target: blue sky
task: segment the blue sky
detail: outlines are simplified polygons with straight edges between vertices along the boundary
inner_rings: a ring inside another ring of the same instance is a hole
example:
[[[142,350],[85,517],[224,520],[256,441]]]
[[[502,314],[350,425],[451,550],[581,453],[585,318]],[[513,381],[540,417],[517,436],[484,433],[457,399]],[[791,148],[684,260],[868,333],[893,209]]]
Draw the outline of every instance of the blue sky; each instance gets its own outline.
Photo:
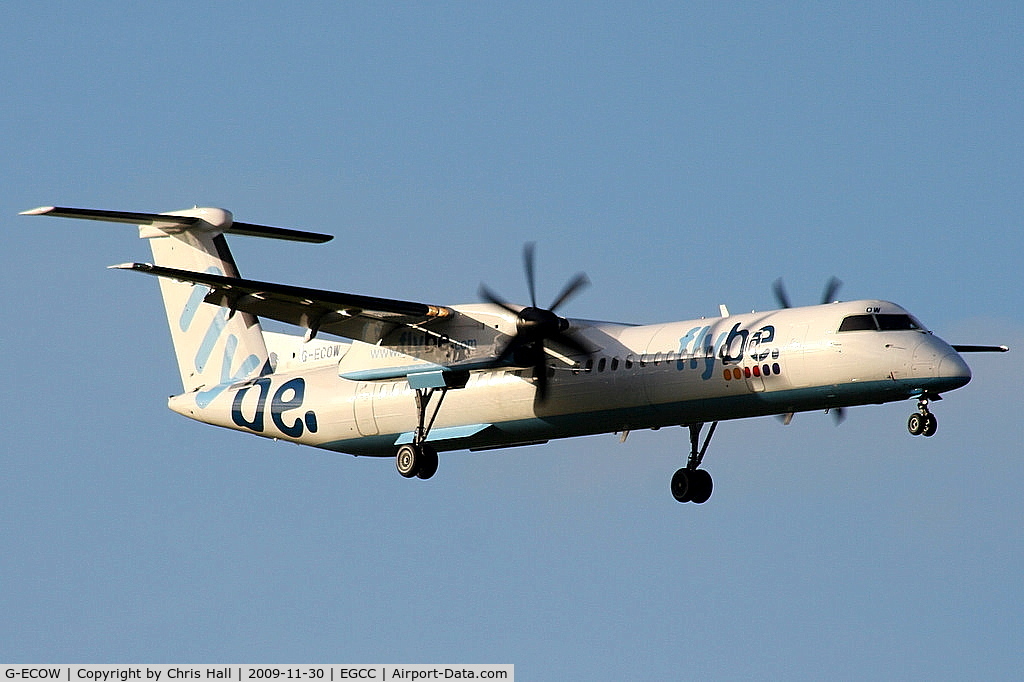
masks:
[[[897,300],[949,342],[1024,345],[1022,276],[1024,13],[1016,3],[780,3],[502,4],[60,3],[14,3],[0,22],[2,350],[7,361],[0,508],[0,662],[511,662],[524,679],[725,678],[1007,678],[1024,668],[1024,512],[1017,354],[970,357],[975,381],[933,406],[941,425],[935,439],[910,438],[904,427],[913,403],[852,409],[839,429],[823,414],[799,415],[788,428],[771,418],[721,424],[706,461],[717,488],[703,507],[675,503],[668,482],[688,448],[684,429],[588,438],[499,452],[448,454],[430,483],[403,481],[390,460],[358,459],[257,439],[183,420],[165,407],[180,386],[154,281],[103,267],[149,256],[129,227],[18,217],[18,211],[50,204],[147,211],[222,205],[242,220],[336,234],[324,247],[237,238],[231,243],[243,274],[262,279],[434,303],[474,302],[481,280],[510,298],[527,298],[519,261],[523,241],[538,241],[538,297],[549,300],[572,273],[585,269],[594,283],[563,311],[573,316],[645,323],[772,307],[771,282],[782,275],[795,302],[815,302],[831,274],[844,280],[841,297]]]

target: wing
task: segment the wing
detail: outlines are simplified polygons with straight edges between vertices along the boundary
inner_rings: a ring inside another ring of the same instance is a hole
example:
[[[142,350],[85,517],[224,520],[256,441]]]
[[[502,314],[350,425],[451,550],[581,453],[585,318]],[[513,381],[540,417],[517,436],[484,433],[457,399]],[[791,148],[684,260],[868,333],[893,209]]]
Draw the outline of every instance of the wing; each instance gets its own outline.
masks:
[[[308,341],[320,331],[342,337],[377,345],[400,327],[411,327],[427,335],[433,334],[452,343],[445,335],[428,329],[432,322],[449,321],[461,315],[451,308],[420,303],[372,297],[236,278],[140,263],[126,263],[111,268],[127,269],[209,287],[210,291],[204,300],[209,303],[227,308],[233,312],[240,311],[306,328]]]
[[[1009,347],[1005,345],[996,346],[978,345],[971,345],[953,344],[951,347],[959,353],[965,353],[969,352],[973,353],[978,352],[1009,352]]]

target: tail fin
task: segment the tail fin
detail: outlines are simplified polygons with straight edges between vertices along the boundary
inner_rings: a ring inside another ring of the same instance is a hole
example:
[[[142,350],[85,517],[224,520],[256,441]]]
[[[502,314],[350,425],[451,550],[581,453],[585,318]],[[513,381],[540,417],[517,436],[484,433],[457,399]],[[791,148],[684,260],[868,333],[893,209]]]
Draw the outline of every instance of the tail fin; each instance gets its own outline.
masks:
[[[207,288],[160,277],[160,285],[180,374],[185,392],[196,392],[196,402],[202,407],[212,401],[228,384],[271,371],[269,356],[258,319],[253,315],[203,303]],[[156,265],[233,277],[239,274],[224,236],[224,232],[319,243],[332,238],[326,235],[234,222],[230,211],[213,208],[196,208],[164,214],[137,213],[54,207],[44,207],[23,213],[29,215],[45,215],[137,224],[141,238],[149,239]]]
[[[186,392],[198,391],[197,399],[201,405],[221,392],[214,387],[248,378],[257,373],[270,373],[269,358],[258,320],[250,314],[239,313],[232,316],[226,308],[203,304],[207,288],[160,277],[159,282],[182,382]],[[155,264],[232,277],[240,276],[223,233],[193,227],[173,233],[140,227],[140,236],[149,239]],[[207,209],[198,209],[188,213],[206,213]],[[206,224],[219,224],[203,219]]]

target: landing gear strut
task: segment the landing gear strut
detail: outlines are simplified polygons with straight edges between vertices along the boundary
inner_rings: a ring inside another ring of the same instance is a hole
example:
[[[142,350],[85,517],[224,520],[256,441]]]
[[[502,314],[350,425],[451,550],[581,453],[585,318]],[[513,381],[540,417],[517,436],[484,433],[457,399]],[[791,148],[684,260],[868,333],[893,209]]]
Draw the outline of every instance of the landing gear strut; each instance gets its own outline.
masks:
[[[702,504],[710,498],[713,490],[713,481],[711,475],[705,470],[699,468],[718,423],[714,421],[710,426],[702,445],[698,448],[703,423],[693,424],[688,425],[690,434],[691,450],[686,467],[680,469],[673,475],[671,485],[672,493],[676,500],[682,503],[691,502]]]
[[[407,478],[417,477],[424,480],[431,478],[438,470],[438,455],[436,450],[426,442],[431,428],[436,418],[448,388],[415,388],[415,396],[418,419],[417,427],[413,434],[413,443],[400,446],[396,456],[396,467],[401,476]],[[441,391],[428,422],[426,416],[431,398],[437,389]]]
[[[932,436],[936,433],[937,427],[937,418],[928,410],[929,396],[921,395],[918,401],[918,411],[910,415],[907,425],[909,433],[914,436],[921,435],[928,437]],[[938,399],[938,395],[933,398]]]

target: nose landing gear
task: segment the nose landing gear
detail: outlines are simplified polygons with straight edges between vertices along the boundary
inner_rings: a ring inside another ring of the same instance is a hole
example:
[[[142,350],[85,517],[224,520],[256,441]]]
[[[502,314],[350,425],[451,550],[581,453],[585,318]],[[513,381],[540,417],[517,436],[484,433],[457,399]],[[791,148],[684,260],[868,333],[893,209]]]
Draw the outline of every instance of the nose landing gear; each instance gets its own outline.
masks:
[[[936,433],[937,427],[937,418],[928,410],[929,396],[921,395],[918,401],[918,412],[911,414],[907,423],[907,427],[910,434],[914,436],[922,435],[926,437],[931,437]],[[933,399],[940,399],[937,395]]]

